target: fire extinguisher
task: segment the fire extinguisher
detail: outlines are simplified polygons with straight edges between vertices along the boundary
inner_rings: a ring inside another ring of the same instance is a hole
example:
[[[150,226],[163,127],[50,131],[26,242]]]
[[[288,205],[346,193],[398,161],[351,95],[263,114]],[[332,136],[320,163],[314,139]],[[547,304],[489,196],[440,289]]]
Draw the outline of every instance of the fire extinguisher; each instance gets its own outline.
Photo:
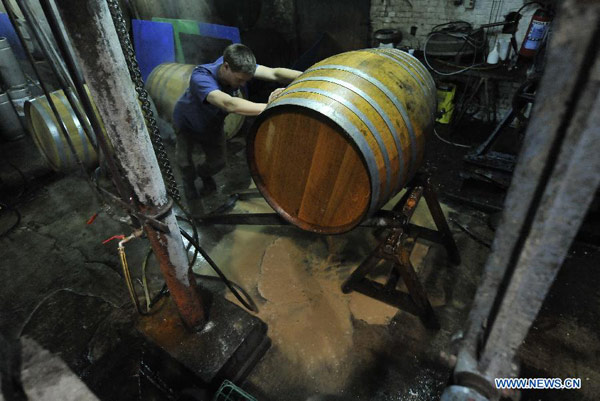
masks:
[[[538,9],[533,15],[519,52],[522,57],[529,58],[533,58],[537,52],[544,40],[550,24],[552,20],[552,15],[547,11],[543,9]]]

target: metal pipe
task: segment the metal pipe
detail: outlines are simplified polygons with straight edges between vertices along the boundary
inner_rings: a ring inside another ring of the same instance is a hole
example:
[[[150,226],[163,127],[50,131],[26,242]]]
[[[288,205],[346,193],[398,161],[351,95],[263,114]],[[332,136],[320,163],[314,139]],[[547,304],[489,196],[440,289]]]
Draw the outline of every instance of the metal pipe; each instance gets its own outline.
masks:
[[[64,64],[56,51],[53,44],[40,26],[35,22],[35,18],[28,0],[22,0],[20,7],[32,32],[47,60],[54,74],[57,78],[69,102],[87,137],[94,149],[98,152],[98,148],[97,141],[89,121],[80,109],[80,102],[76,99],[72,89],[74,85],[68,73]],[[42,81],[40,75],[37,80]],[[59,121],[58,115],[56,120]],[[98,135],[102,135],[101,131]]]
[[[74,84],[75,89],[94,132],[100,150],[105,156],[105,161],[107,165],[114,183],[121,198],[126,202],[133,203],[133,196],[131,188],[123,181],[119,168],[110,155],[111,150],[104,136],[101,123],[94,110],[94,106],[91,101],[85,89],[83,76],[81,76],[79,69],[63,31],[60,28],[60,22],[55,9],[48,0],[39,0],[47,20],[56,40],[66,65]]]
[[[69,81],[71,87],[73,86],[65,65],[58,53],[55,45],[49,37],[46,30],[43,29],[38,19],[31,6],[30,1],[26,0],[20,0],[19,6],[36,41],[44,55],[51,65],[53,71],[58,78]]]
[[[12,6],[7,0],[2,0],[3,4],[19,38],[27,55],[28,59],[32,66],[37,78],[40,82],[41,87],[48,101],[48,103],[58,123],[61,133],[65,139],[71,152],[83,175],[89,182],[89,178],[85,170],[85,168],[81,160],[78,156],[73,143],[69,135],[68,131],[44,82],[42,81],[41,76],[35,63],[31,53],[27,47],[21,31],[16,24],[16,15]]]
[[[112,143],[115,155],[122,165],[125,176],[141,205],[142,211],[148,214],[158,214],[168,202],[166,188],[159,169],[142,113],[135,97],[135,89],[131,81],[109,10],[105,1],[89,0],[74,2],[70,0],[57,0],[56,4],[66,28],[71,38],[78,61],[104,123],[106,132]],[[169,228],[168,232],[159,232],[147,223],[145,229],[154,252],[159,261],[161,270],[182,318],[190,329],[199,329],[205,323],[205,311],[185,251],[173,210],[169,208],[162,220]]]
[[[495,238],[467,323],[467,327],[454,372],[454,389],[449,388],[441,400],[465,400],[472,395],[468,390],[473,390],[489,399],[497,399],[500,395],[492,380],[497,377],[510,377],[516,374],[513,359],[533,322],[564,258],[600,182],[600,159],[596,156],[600,151],[597,127],[600,122],[600,54],[596,41],[600,33],[600,1],[583,4],[574,0],[564,1],[552,40],[554,45],[549,47],[547,67],[540,83],[528,129],[505,203],[502,221]],[[579,31],[570,29],[572,25],[597,27],[593,30]]]
[[[552,173],[545,186],[527,239],[520,254],[511,279],[494,320],[490,322],[489,334],[480,357],[480,367],[490,377],[501,377],[509,375],[511,362],[500,356],[506,353],[514,355],[527,334],[558,271],[562,264],[592,201],[600,182],[600,144],[598,130],[600,122],[600,53],[597,44],[593,43],[595,54],[595,62],[589,66],[584,65],[579,75],[578,102],[573,102],[573,118],[569,117],[568,128],[564,128],[565,138],[561,141],[560,154],[548,161],[552,168]],[[600,5],[597,9],[600,18]]]

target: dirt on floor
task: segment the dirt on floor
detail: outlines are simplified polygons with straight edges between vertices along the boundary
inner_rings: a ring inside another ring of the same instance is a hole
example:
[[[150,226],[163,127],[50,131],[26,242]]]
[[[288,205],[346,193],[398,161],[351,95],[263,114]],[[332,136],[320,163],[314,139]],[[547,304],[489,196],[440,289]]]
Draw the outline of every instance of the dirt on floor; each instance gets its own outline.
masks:
[[[418,240],[410,259],[427,292],[442,327],[437,331],[427,330],[417,317],[357,293],[343,294],[340,285],[379,243],[372,229],[359,228],[342,235],[320,236],[289,226],[204,226],[199,229],[200,243],[231,280],[243,287],[259,306],[258,317],[267,323],[272,345],[242,385],[260,401],[349,400],[436,400],[450,379],[452,358],[490,249],[485,245],[494,238],[488,214],[446,199],[441,191],[442,204],[463,260],[459,266],[449,265],[443,247]],[[102,207],[84,180],[76,174],[51,173],[40,158],[30,138],[1,147],[0,177],[4,183],[2,198],[21,214],[21,220],[14,230],[0,238],[0,281],[5,284],[0,295],[0,330],[5,337],[26,334],[52,353],[59,355],[100,399],[139,399],[139,355],[130,341],[135,315],[124,284],[115,243],[102,244],[103,239],[130,231],[123,214]],[[582,377],[583,390],[567,392],[524,392],[521,400],[595,400],[600,392],[599,346],[600,278],[596,272],[600,257],[600,249],[594,246],[575,243],[521,351],[522,374],[532,377]],[[230,148],[228,169],[218,176],[219,192],[204,201],[205,210],[213,210],[225,201],[231,193],[252,188],[243,150],[243,140],[237,139],[238,145]],[[443,177],[460,168],[461,151],[442,143],[433,143],[428,164]],[[127,254],[134,278],[141,278],[141,267],[148,249],[144,239],[128,244]],[[234,213],[272,212],[262,199],[237,202]],[[163,280],[152,257],[148,266],[149,287],[153,294],[161,288]],[[416,224],[432,227],[427,211],[421,204],[412,221]],[[193,267],[196,273],[215,275],[201,257]],[[2,226],[10,226],[16,217],[4,209],[0,219]],[[381,264],[370,278],[384,280],[388,268]],[[7,162],[16,165],[25,175],[23,192],[18,174]],[[448,189],[454,181],[444,179],[442,184],[433,179],[438,188]],[[237,303],[225,289],[220,294]],[[99,213],[93,224],[86,224],[95,213]]]

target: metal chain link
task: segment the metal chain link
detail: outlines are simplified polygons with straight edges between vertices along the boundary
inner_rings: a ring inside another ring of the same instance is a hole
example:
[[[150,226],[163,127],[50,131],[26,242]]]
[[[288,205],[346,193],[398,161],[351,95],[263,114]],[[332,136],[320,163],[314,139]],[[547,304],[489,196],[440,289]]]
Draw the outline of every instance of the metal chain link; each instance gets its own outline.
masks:
[[[167,192],[172,199],[179,201],[181,198],[170,162],[167,155],[151,106],[148,93],[145,88],[141,73],[123,16],[121,9],[117,0],[107,0],[109,8],[121,45],[122,50],[126,59],[128,69],[140,102],[145,121],[149,131],[151,140],[159,165],[160,170],[166,182]]]

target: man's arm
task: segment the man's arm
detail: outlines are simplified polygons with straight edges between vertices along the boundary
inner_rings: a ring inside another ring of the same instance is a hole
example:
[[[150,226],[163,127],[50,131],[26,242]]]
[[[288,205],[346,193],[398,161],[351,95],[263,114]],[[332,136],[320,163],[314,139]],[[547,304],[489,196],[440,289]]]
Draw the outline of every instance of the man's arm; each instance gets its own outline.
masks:
[[[231,96],[228,94],[219,90],[214,90],[207,95],[206,100],[211,104],[229,113],[234,113],[246,116],[255,116],[261,113],[265,109],[266,105],[265,103],[256,103],[240,98]]]
[[[302,72],[296,70],[284,68],[272,68],[260,65],[258,65],[254,75],[254,78],[267,81],[271,81],[280,83],[284,84],[288,84],[299,76]]]

